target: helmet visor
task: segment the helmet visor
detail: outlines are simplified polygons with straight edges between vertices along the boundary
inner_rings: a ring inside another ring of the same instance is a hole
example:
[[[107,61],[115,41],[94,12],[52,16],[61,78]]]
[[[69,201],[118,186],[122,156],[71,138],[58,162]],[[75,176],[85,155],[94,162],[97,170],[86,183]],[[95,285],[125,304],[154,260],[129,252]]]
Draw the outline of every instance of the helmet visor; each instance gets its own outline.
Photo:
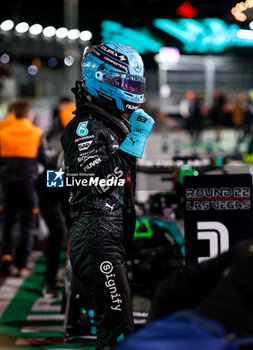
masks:
[[[140,94],[140,95],[144,94],[146,79],[143,77],[135,75],[131,75],[123,73],[114,72],[110,71],[107,75],[107,73],[103,74],[103,81],[118,88],[133,94]]]

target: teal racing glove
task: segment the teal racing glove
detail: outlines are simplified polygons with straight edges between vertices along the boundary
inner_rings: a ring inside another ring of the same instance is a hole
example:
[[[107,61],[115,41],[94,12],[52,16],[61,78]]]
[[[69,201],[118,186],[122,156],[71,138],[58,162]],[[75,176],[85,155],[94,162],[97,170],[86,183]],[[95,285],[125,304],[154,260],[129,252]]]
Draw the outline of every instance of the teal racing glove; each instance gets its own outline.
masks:
[[[142,158],[146,142],[149,135],[155,122],[152,117],[145,113],[143,109],[139,109],[134,111],[129,120],[131,130],[130,134],[126,137],[120,146],[119,149],[129,154],[139,158]]]

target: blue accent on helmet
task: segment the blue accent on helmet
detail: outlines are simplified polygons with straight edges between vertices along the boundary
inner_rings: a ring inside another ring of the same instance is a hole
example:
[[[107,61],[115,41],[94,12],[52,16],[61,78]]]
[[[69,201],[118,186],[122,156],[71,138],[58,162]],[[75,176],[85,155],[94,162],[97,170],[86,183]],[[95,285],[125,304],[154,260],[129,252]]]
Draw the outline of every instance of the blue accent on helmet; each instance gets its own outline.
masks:
[[[114,43],[108,43],[84,48],[83,60],[81,65],[82,69],[82,74],[86,91],[91,97],[95,97],[111,106],[112,105],[121,112],[126,113],[132,112],[140,107],[141,104],[145,102],[144,91],[145,86],[144,67],[142,59],[138,52],[131,47],[126,45]]]

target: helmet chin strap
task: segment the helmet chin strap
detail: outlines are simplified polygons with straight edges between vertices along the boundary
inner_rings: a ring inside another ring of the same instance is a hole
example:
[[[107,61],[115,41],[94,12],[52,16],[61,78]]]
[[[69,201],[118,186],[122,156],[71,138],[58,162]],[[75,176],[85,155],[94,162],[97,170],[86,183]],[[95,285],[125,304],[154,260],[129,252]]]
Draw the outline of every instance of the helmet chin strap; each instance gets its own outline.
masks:
[[[110,104],[105,103],[104,101],[99,98],[88,93],[84,86],[84,94],[87,100],[92,103],[96,104],[98,107],[102,108],[106,111],[113,114],[116,117],[122,117],[127,120],[131,117],[124,112],[119,110],[120,109],[111,108]]]

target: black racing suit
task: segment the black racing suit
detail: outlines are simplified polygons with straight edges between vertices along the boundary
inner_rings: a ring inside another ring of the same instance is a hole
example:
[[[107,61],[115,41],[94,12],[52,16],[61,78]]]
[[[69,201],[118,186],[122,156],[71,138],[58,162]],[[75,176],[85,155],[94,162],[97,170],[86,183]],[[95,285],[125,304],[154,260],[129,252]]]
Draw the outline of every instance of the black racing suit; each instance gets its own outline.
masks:
[[[129,124],[125,118],[119,119],[93,104],[87,101],[83,101],[76,106],[75,117],[66,127],[62,136],[66,170],[66,176],[71,173],[80,174],[86,179],[94,178],[105,179],[109,177],[117,177],[126,181],[124,186],[105,187],[94,184],[90,186],[72,186],[70,193],[70,213],[72,222],[69,242],[70,258],[74,273],[83,284],[87,287],[90,299],[95,312],[95,324],[97,328],[97,338],[98,350],[106,346],[114,346],[120,334],[129,335],[133,330],[133,324],[130,300],[130,293],[126,274],[125,259],[125,247],[132,239],[135,226],[134,193],[135,188],[136,158],[118,149],[119,145],[130,131]],[[78,136],[79,127],[86,129],[83,136]]]

